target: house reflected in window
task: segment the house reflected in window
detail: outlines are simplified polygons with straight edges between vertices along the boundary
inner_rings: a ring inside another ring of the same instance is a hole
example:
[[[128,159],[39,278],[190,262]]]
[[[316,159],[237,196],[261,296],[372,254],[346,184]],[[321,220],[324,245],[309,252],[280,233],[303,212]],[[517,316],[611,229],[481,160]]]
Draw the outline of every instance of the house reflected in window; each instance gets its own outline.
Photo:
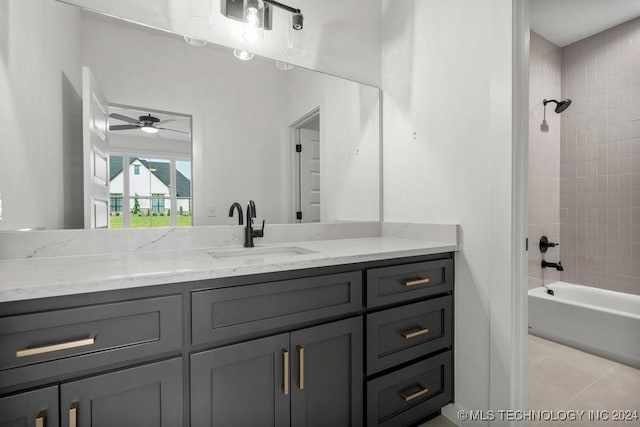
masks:
[[[153,227],[192,226],[191,205],[191,161],[167,159],[150,159],[138,157],[118,156],[110,156],[111,228],[132,227]],[[125,184],[128,180],[128,189],[125,189]],[[128,169],[122,166],[129,164]]]

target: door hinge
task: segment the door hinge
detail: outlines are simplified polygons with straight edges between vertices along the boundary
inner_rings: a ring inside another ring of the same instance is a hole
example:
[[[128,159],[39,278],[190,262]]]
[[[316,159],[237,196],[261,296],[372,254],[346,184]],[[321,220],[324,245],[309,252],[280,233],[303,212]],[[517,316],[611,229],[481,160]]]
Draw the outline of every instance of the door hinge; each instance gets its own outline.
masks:
[[[296,147],[295,148],[297,153],[301,153],[302,149],[302,145],[300,144],[296,144]]]
[[[296,214],[296,219],[298,220],[302,220],[302,213],[301,211],[297,211]]]
[[[528,242],[529,244],[528,240],[530,239],[526,238],[525,241],[525,251],[528,251]]]

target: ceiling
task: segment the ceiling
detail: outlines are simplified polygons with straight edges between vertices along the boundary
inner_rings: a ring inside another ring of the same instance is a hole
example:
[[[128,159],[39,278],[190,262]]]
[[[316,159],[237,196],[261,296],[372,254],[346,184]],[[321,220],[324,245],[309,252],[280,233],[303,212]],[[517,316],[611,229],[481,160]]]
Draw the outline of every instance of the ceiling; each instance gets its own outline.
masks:
[[[532,30],[558,46],[563,47],[632,19],[640,15],[640,0],[530,0],[530,17]]]

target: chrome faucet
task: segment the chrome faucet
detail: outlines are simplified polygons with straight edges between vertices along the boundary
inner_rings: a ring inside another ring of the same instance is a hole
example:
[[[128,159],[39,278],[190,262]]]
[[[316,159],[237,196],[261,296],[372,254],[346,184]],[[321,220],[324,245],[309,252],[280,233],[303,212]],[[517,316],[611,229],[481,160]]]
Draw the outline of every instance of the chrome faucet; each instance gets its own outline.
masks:
[[[233,217],[234,211],[235,210],[237,210],[238,214],[238,225],[243,225],[243,212],[241,206],[238,202],[234,202],[231,206],[229,212],[229,217]]]
[[[244,247],[254,247],[253,239],[256,237],[260,238],[264,236],[264,231],[265,221],[263,220],[262,226],[262,230],[253,230],[253,220],[256,216],[256,209],[254,201],[250,199],[246,212],[246,217],[245,238]]]
[[[558,271],[564,271],[564,269],[560,261],[557,263],[553,263],[542,260],[541,265],[542,268],[548,268],[546,267],[554,268]]]

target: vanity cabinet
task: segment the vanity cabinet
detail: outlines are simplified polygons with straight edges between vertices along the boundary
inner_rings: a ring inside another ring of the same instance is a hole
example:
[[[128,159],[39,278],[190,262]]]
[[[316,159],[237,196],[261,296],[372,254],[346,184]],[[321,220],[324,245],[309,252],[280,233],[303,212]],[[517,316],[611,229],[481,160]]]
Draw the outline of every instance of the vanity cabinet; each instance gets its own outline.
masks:
[[[106,427],[110,426],[127,427],[177,427],[183,425],[182,359],[177,358],[168,361],[158,362],[74,381],[5,397],[0,399],[0,427],[56,427],[60,425],[72,427]]]
[[[22,393],[2,398],[0,398],[0,427],[59,427],[58,406],[58,386],[53,386],[32,391]]]
[[[275,427],[374,426],[411,426],[438,412],[453,396],[453,253],[439,254],[189,282],[0,304],[0,427],[17,426],[60,427],[187,427],[270,425]]]
[[[194,354],[191,357],[191,422],[193,427],[271,425],[281,427],[297,426],[312,427],[362,425],[362,319],[357,317]]]
[[[406,264],[370,269],[366,271],[367,307],[372,309],[365,314],[366,332],[366,366],[367,426],[413,426],[453,400],[452,348],[453,344],[453,259],[439,260]]]

